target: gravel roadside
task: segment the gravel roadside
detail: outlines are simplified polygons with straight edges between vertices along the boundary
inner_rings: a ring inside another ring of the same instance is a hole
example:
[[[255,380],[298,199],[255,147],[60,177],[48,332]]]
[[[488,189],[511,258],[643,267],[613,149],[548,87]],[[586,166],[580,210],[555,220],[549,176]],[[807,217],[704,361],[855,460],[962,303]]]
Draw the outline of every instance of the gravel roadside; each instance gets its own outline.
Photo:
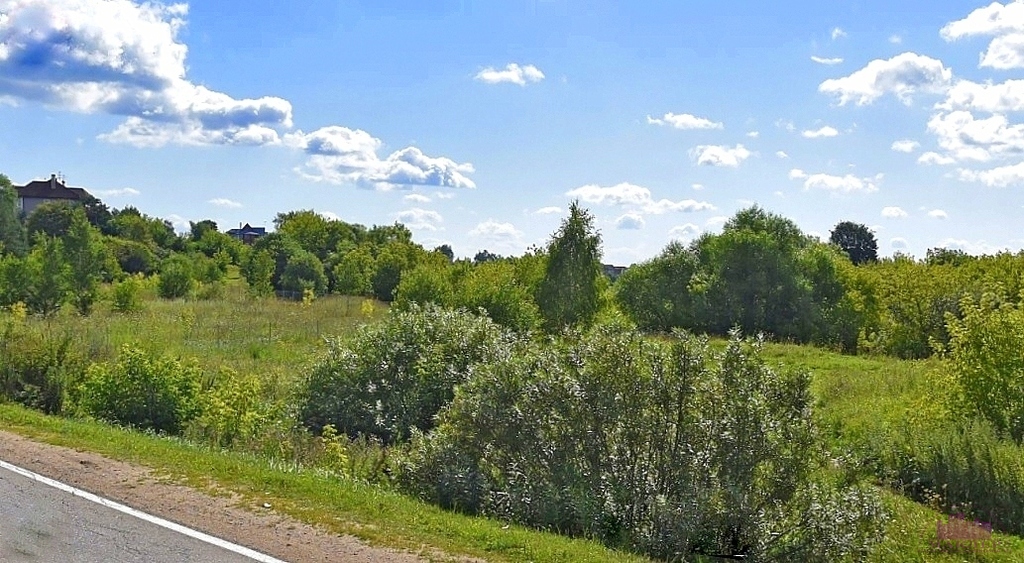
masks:
[[[212,496],[188,487],[160,482],[149,469],[86,452],[34,442],[18,435],[0,430],[0,459],[48,477],[151,514],[256,550],[292,563],[317,562],[343,562],[362,563],[427,561],[414,554],[371,546],[352,536],[339,536],[261,507],[247,508],[240,506],[237,498]]]

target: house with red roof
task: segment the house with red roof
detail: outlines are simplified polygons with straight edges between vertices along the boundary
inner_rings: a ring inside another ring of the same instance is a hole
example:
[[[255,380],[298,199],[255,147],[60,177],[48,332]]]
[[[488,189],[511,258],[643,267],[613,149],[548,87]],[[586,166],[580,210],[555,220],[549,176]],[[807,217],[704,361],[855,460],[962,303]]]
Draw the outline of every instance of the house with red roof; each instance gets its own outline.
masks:
[[[41,204],[53,201],[61,201],[78,202],[86,200],[90,195],[83,188],[71,187],[66,186],[63,180],[52,174],[48,180],[34,180],[23,186],[14,186],[17,197],[19,209],[27,215],[36,209]]]

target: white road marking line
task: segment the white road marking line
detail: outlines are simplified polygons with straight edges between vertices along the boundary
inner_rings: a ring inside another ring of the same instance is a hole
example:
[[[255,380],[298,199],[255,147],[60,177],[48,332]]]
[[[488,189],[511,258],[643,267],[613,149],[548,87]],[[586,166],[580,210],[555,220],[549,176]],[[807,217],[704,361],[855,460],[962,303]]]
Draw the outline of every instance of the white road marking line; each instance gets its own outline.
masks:
[[[286,563],[286,562],[253,550],[152,515],[49,478],[0,460],[0,467],[41,483],[101,505],[193,538],[249,558],[262,563]]]

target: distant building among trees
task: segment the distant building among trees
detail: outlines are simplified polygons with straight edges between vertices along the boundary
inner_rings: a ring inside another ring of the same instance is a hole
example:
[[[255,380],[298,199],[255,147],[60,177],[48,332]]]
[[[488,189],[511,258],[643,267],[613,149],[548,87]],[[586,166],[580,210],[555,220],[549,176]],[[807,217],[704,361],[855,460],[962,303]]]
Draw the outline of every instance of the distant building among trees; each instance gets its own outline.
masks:
[[[258,239],[266,235],[266,231],[265,227],[253,227],[246,223],[244,225],[234,229],[230,229],[225,233],[241,241],[246,244],[252,244]]]
[[[34,180],[23,186],[14,186],[17,196],[18,209],[25,214],[29,214],[42,204],[50,202],[83,202],[91,197],[85,189],[66,186],[63,179],[53,173],[48,180]]]

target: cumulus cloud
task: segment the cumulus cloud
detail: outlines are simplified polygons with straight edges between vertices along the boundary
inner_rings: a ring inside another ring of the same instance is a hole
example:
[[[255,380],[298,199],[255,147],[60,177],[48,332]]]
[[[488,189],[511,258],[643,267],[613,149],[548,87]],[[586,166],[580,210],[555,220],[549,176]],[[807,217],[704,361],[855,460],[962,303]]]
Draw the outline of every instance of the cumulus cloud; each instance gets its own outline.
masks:
[[[990,187],[1005,187],[1024,183],[1024,161],[1017,164],[999,167],[988,170],[978,170],[960,169],[959,176],[961,180],[981,183]]]
[[[826,125],[816,130],[806,130],[802,132],[802,136],[806,138],[825,138],[838,136],[839,132],[835,128]]]
[[[780,150],[775,153],[777,157],[777,158],[784,159],[788,159],[789,155],[785,152]]]
[[[469,232],[470,236],[476,238],[493,245],[503,250],[512,249],[517,249],[522,246],[523,233],[516,228],[513,224],[506,222],[499,222],[492,219],[489,219],[480,223]]]
[[[999,113],[1019,111],[1024,111],[1024,80],[1010,80],[1000,83],[979,83],[967,80],[958,80],[949,90],[944,101],[936,105],[936,108],[949,111],[954,110],[974,110],[992,113]]]
[[[663,125],[667,125],[679,129],[687,130],[692,129],[721,129],[725,126],[720,122],[715,122],[705,118],[699,117],[689,114],[684,114],[666,113],[662,118],[654,118],[648,115],[647,120],[648,124]]]
[[[758,138],[759,136],[759,131],[754,130],[756,131],[749,131],[746,135],[747,137],[752,138]]]
[[[420,194],[408,194],[403,197],[403,200],[410,202],[417,203],[430,203],[432,200],[427,196]]]
[[[601,205],[629,206],[640,212],[650,214],[660,214],[668,212],[693,212],[716,209],[712,204],[689,199],[677,201],[665,199],[655,200],[648,188],[627,183],[621,183],[610,187],[603,187],[596,185],[585,185],[567,192],[566,196],[579,199],[586,202]]]
[[[993,158],[1019,154],[1024,151],[1024,125],[1009,123],[1005,116],[997,114],[979,120],[969,111],[959,110],[946,113],[942,112],[935,114],[928,122],[927,129],[936,136],[939,146],[947,152],[947,156],[959,160],[989,161]]]
[[[686,241],[691,240],[700,235],[702,231],[701,228],[694,224],[690,223],[686,223],[686,224],[673,227],[669,232],[670,238]]]
[[[895,237],[889,240],[890,246],[894,249],[904,249],[908,248],[908,244],[907,240],[901,237]]]
[[[884,175],[879,174],[872,178],[861,178],[849,174],[842,176],[831,175],[823,173],[809,174],[799,169],[792,169],[789,174],[790,179],[804,180],[804,190],[819,189],[836,193],[869,192],[874,192],[878,190],[878,184]]]
[[[480,71],[475,77],[476,80],[490,84],[507,83],[511,83],[524,86],[528,83],[535,83],[544,79],[545,75],[534,65],[527,65],[521,66],[516,63],[509,63],[505,68],[500,70],[492,67],[488,67]]]
[[[881,212],[881,215],[886,218],[895,219],[900,219],[905,218],[909,215],[901,208],[899,207],[884,207]]]
[[[287,100],[270,96],[251,99],[238,99],[194,83],[186,77],[186,46],[177,39],[187,16],[187,4],[136,3],[129,0],[76,0],[57,3],[49,0],[6,0],[0,3],[0,96],[39,102],[53,108],[86,113],[103,113],[127,117],[124,123],[102,139],[144,146],[157,146],[168,143],[191,144],[278,144],[278,131],[292,126],[292,106]]]
[[[737,167],[745,160],[750,157],[752,153],[741,144],[737,144],[735,147],[731,148],[727,146],[711,145],[701,145],[696,147],[690,151],[690,155],[698,165],[702,165],[732,167]]]
[[[562,208],[555,206],[550,206],[546,207],[543,207],[536,210],[534,214],[542,215],[555,214],[560,214],[563,212]]]
[[[954,163],[956,159],[930,151],[922,154],[917,161],[919,164],[930,165],[946,165]]]
[[[935,209],[928,212],[927,215],[932,218],[943,220],[949,217],[946,211],[939,209]]]
[[[974,241],[952,238],[945,238],[937,244],[938,247],[957,250],[962,250],[968,254],[975,255],[995,254],[1010,249],[1005,245],[993,245],[984,240]]]
[[[91,190],[91,194],[101,197],[112,197],[131,196],[140,195],[140,191],[133,188],[120,188],[122,189],[99,190]]]
[[[891,144],[891,150],[904,153],[911,153],[917,150],[920,146],[919,142],[912,140],[897,140]]]
[[[831,32],[831,37],[833,41],[841,37],[846,37],[847,33],[839,27],[835,27]]]
[[[721,227],[728,221],[729,217],[725,216],[715,216],[710,218],[705,221],[705,226],[709,228],[717,228]]]
[[[910,52],[906,52],[886,60],[877,59],[870,62],[863,68],[846,77],[826,80],[819,85],[819,92],[838,96],[840,106],[852,101],[857,105],[868,105],[887,93],[893,94],[905,104],[910,104],[914,93],[943,93],[948,89],[952,80],[952,71],[944,66],[942,62],[936,59]]]
[[[624,230],[635,230],[642,229],[646,224],[643,216],[635,212],[627,212],[627,213],[619,217],[615,221],[615,225],[617,229]]]
[[[441,229],[440,225],[443,223],[443,218],[438,212],[419,208],[412,208],[395,214],[396,220],[405,225],[411,229],[417,230],[436,231]]]
[[[216,206],[228,208],[241,208],[243,205],[239,202],[226,198],[215,198],[208,200],[208,204],[209,203]]]
[[[819,64],[828,65],[834,65],[842,63],[845,60],[842,58],[826,58],[815,56],[811,56],[810,59],[814,62]]]
[[[300,131],[285,135],[284,142],[307,153],[306,163],[296,171],[309,180],[338,184],[350,183],[363,187],[385,190],[418,186],[430,186],[460,188],[476,188],[475,183],[466,175],[475,171],[470,163],[459,163],[444,157],[429,157],[416,147],[409,147],[396,151],[382,160],[377,153],[383,142],[364,131],[338,126],[330,126],[308,133]]]
[[[954,41],[961,38],[977,36],[994,36],[987,49],[980,57],[979,66],[1000,69],[1024,68],[1024,3],[1016,1],[1005,4],[993,3],[988,6],[976,9],[962,19],[949,23],[940,30],[941,36],[948,41]]]

